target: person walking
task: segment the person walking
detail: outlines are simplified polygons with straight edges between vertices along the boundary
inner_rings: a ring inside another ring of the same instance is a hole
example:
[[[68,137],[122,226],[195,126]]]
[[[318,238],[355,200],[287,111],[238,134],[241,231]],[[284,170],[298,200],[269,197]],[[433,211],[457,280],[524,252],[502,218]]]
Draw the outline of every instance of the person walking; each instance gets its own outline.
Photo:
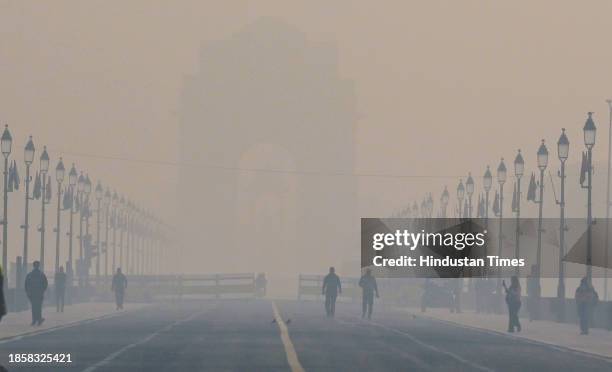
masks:
[[[121,268],[117,268],[116,273],[113,277],[111,290],[115,292],[116,305],[116,309],[119,310],[123,309],[123,303],[124,299],[125,291],[127,287],[127,279],[123,273],[122,274]]]
[[[577,310],[580,322],[581,335],[586,335],[588,334],[593,311],[598,302],[599,298],[597,293],[586,277],[582,277],[580,285],[576,288],[575,297],[577,308]]]
[[[368,319],[372,319],[371,318],[373,310],[374,294],[379,299],[379,294],[375,277],[371,273],[371,269],[368,268],[363,276],[360,278],[359,285],[362,289],[362,318],[365,318],[367,312]]]
[[[63,266],[60,266],[59,271],[55,275],[54,282],[55,286],[56,308],[56,312],[64,312],[65,293],[66,287],[66,275]]]
[[[48,287],[48,282],[46,276],[40,269],[40,261],[33,261],[33,270],[27,274],[25,281],[25,292],[31,304],[32,320],[31,326],[37,325],[40,326],[45,320],[42,316],[42,308],[44,297],[44,293]]]
[[[325,277],[323,283],[322,292],[325,296],[325,305],[326,313],[328,317],[333,317],[335,314],[335,305],[338,294],[342,294],[341,283],[339,277],[335,273],[335,268],[330,266],[329,272]]]
[[[508,328],[508,332],[513,332],[515,331],[520,332],[522,328],[520,323],[518,314],[521,306],[521,287],[517,276],[511,276],[511,284],[509,288],[507,287],[505,281],[503,281],[503,286],[505,290],[506,294],[506,301],[508,308],[509,319]]]

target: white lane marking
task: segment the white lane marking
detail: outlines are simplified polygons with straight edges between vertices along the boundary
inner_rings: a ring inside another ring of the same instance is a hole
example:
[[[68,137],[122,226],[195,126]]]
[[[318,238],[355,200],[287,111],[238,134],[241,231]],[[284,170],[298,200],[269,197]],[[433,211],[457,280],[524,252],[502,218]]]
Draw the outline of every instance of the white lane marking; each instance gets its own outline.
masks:
[[[135,347],[145,343],[151,340],[162,333],[166,332],[176,326],[189,321],[201,315],[207,311],[201,311],[193,314],[186,318],[181,319],[175,322],[165,326],[157,331],[142,339],[126,346],[112,353],[102,360],[91,366],[83,370],[82,372],[92,372],[98,368],[108,364],[120,355],[129,350]]]
[[[408,338],[413,342],[423,347],[447,356],[471,367],[472,368],[480,370],[489,372],[493,372],[494,370],[484,366],[468,360],[454,353],[441,349],[430,344],[422,341],[416,338],[408,333],[404,331],[400,331],[395,329],[373,321],[363,321],[359,318],[353,318],[365,324],[371,324],[384,329],[401,335]]]
[[[23,339],[32,336],[49,333],[55,331],[91,323],[97,321],[123,315],[136,311],[135,309],[116,313],[108,314],[93,318],[77,321],[45,329],[38,331],[34,331],[18,335],[13,336],[9,336],[5,338],[0,339],[0,344],[3,344]]]
[[[292,371],[293,372],[304,372],[304,370],[298,359],[297,354],[294,347],[289,335],[288,329],[280,314],[276,305],[274,301],[271,301],[275,319],[280,331],[281,338],[285,351],[287,358],[288,363]]]

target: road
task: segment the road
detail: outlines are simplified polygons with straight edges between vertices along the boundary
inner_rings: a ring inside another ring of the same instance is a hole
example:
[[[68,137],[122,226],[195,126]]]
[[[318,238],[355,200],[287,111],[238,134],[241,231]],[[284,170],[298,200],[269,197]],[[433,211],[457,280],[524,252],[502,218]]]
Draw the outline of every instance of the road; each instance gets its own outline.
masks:
[[[608,371],[612,369],[612,361],[605,359],[453,325],[391,309],[376,313],[372,321],[360,320],[360,309],[354,304],[338,304],[336,319],[325,318],[321,303],[281,300],[205,300],[152,306],[142,310],[17,339],[0,340],[0,363],[12,371],[298,371],[573,371]],[[9,353],[71,353],[72,364],[9,364]],[[275,322],[275,308],[284,323]],[[283,335],[282,328],[289,330]]]

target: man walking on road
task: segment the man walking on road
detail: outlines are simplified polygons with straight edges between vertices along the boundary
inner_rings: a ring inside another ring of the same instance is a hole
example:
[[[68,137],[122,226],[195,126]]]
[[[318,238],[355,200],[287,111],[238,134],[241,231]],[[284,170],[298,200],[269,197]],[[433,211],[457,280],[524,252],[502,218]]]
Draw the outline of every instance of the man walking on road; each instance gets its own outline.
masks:
[[[116,274],[113,277],[111,290],[115,292],[116,304],[116,309],[118,310],[123,309],[123,304],[125,291],[127,287],[127,280],[125,276],[121,271],[121,268],[117,268]]]
[[[335,305],[338,294],[342,293],[341,285],[339,277],[335,273],[334,267],[330,267],[329,274],[325,276],[323,283],[322,292],[325,296],[325,306],[326,312],[328,317],[333,317],[335,314]]]
[[[44,273],[40,269],[40,261],[33,261],[33,270],[26,276],[25,283],[25,288],[26,294],[31,303],[32,319],[31,325],[41,325],[45,320],[42,316],[42,306],[44,298],[44,293],[48,286],[48,282]]]
[[[374,296],[375,294],[377,299],[379,296],[376,280],[371,273],[371,269],[368,268],[363,276],[360,278],[359,285],[362,289],[363,302],[362,309],[362,318],[365,318],[367,312],[368,319],[371,319],[373,308]]]
[[[66,275],[64,271],[63,266],[60,266],[59,271],[55,274],[55,278],[54,280],[55,286],[56,306],[57,312],[64,312],[64,304],[66,284]]]

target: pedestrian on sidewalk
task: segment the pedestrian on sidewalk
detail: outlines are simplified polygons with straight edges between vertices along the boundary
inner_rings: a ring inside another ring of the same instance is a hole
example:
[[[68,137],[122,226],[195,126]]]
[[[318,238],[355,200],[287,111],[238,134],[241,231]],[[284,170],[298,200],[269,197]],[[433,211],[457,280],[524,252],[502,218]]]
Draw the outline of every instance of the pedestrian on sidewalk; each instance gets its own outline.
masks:
[[[48,282],[46,276],[40,269],[40,261],[33,261],[33,270],[26,276],[25,283],[25,288],[26,294],[31,304],[32,318],[32,326],[36,325],[40,326],[45,320],[42,316],[42,308],[44,297],[44,293],[48,287]]]
[[[594,308],[597,305],[599,298],[597,293],[586,277],[583,277],[580,284],[576,290],[575,295],[577,310],[580,322],[581,335],[586,335],[588,334]]]
[[[127,287],[127,279],[123,273],[122,274],[121,268],[117,268],[116,273],[113,277],[111,290],[115,292],[116,306],[116,310],[120,310],[123,309],[123,306],[125,291]]]
[[[57,312],[64,312],[64,308],[66,284],[66,275],[63,266],[59,266],[59,271],[55,275],[54,283],[55,285],[56,309]]]
[[[7,312],[5,299],[4,294],[4,284],[3,286],[4,278],[2,268],[1,266],[0,269],[0,321],[4,316]]]
[[[371,269],[368,268],[363,276],[360,278],[359,285],[362,289],[362,295],[363,299],[362,308],[362,318],[365,318],[367,312],[368,319],[372,319],[371,318],[373,310],[374,294],[379,299],[379,294],[375,277],[371,273]]]
[[[325,297],[325,305],[326,313],[328,317],[333,317],[335,314],[335,305],[338,294],[342,294],[341,283],[339,277],[335,273],[335,268],[330,266],[329,272],[325,277],[323,282],[322,293]]]
[[[509,319],[508,328],[508,332],[513,332],[515,331],[520,332],[522,328],[519,319],[519,312],[521,305],[521,287],[517,276],[511,276],[511,284],[509,288],[506,285],[505,281],[503,281],[503,286],[505,290],[506,294],[506,301],[508,309]]]

